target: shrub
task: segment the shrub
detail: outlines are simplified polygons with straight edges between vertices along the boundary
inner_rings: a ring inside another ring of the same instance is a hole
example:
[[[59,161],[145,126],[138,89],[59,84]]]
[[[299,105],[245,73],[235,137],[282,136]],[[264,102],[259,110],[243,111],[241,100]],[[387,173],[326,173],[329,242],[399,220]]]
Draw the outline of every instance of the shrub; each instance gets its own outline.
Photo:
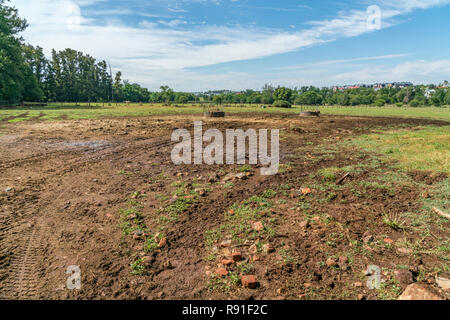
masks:
[[[402,107],[403,105],[403,103],[401,102],[397,102],[396,105],[398,107]]]
[[[420,104],[421,103],[417,100],[415,99],[411,101],[410,104],[411,107],[418,107]]]
[[[374,104],[375,106],[380,107],[384,106],[385,105],[385,101],[381,99],[377,99]]]
[[[286,108],[290,108],[291,106],[291,105],[288,101],[282,100],[278,100],[273,103],[274,108],[275,107]]]

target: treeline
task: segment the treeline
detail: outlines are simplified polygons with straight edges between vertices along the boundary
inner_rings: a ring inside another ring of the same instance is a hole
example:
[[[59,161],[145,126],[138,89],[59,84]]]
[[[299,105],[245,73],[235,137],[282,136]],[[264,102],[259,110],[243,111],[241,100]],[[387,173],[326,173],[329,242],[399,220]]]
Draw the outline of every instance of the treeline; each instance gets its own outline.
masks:
[[[434,85],[426,85],[411,86],[403,88],[395,87],[386,87],[377,90],[373,88],[360,88],[341,90],[336,90],[328,88],[305,87],[292,89],[284,87],[275,87],[267,85],[260,91],[248,90],[236,93],[231,92],[215,93],[210,94],[203,97],[205,100],[220,104],[227,103],[273,104],[277,106],[283,106],[288,107],[292,104],[299,105],[341,105],[346,106],[367,105],[382,106],[386,104],[409,105],[414,107],[431,105],[438,106],[450,105],[450,90],[445,87],[438,87]]]

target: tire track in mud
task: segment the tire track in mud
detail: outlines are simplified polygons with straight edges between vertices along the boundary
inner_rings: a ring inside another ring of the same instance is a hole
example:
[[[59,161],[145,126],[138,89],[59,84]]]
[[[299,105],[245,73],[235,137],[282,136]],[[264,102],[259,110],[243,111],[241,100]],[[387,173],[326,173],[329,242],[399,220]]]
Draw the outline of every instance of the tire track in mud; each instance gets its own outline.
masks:
[[[4,211],[0,211],[0,244],[3,249],[0,253],[0,299],[35,299],[39,297],[37,285],[39,278],[37,267],[42,245],[45,240],[39,225],[39,213],[44,212],[47,207],[51,205],[53,199],[50,195],[46,200],[41,200],[33,210],[18,218],[10,213]],[[28,194],[38,194],[42,191],[40,186],[55,177],[71,172],[75,173],[79,169],[83,169],[87,164],[94,163],[104,160],[118,160],[124,157],[123,153],[142,150],[146,153],[166,147],[175,143],[166,139],[161,140],[149,139],[119,145],[107,146],[99,150],[88,149],[68,151],[61,153],[65,154],[74,152],[83,154],[67,161],[63,168],[53,171],[41,178],[28,181],[27,185],[32,187]],[[60,154],[58,152],[41,155],[39,159]],[[19,164],[27,164],[29,159],[19,159]],[[28,223],[29,228],[24,231],[23,227]],[[89,150],[96,153],[86,155]],[[39,158],[33,157],[32,161]]]

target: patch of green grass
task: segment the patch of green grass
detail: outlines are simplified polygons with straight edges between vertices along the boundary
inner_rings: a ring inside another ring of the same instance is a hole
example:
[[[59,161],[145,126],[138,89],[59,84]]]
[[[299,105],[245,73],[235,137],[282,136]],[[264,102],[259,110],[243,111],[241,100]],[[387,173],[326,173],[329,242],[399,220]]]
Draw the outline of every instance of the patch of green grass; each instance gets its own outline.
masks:
[[[383,159],[392,159],[397,161],[399,167],[408,170],[423,170],[450,173],[450,143],[447,142],[450,135],[450,126],[443,126],[439,127],[433,126],[420,127],[413,130],[409,129],[395,130],[360,136],[350,142],[366,151],[379,153]]]
[[[143,275],[146,269],[146,268],[142,259],[138,259],[132,263],[131,264],[130,266],[132,271],[130,272],[134,275]]]
[[[332,167],[328,168],[323,168],[318,170],[318,173],[324,180],[329,181],[335,181],[337,177],[337,173],[341,170],[340,169],[335,167]]]

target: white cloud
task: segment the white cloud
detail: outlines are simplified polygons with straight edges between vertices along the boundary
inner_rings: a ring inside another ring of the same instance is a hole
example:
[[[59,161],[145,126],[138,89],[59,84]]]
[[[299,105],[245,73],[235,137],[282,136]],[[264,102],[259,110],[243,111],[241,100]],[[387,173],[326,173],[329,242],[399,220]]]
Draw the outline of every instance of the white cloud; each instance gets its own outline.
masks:
[[[157,22],[166,26],[161,27],[153,21],[141,21],[138,27],[126,26],[118,20],[110,20],[106,25],[84,17],[82,8],[105,0],[15,0],[14,4],[19,8],[21,14],[29,19],[30,27],[24,34],[25,39],[32,44],[43,46],[47,53],[51,48],[62,49],[69,47],[86,52],[96,57],[110,60],[116,68],[122,69],[125,76],[149,86],[154,89],[160,82],[165,82],[179,89],[186,89],[194,79],[198,82],[197,89],[202,87],[201,82],[214,83],[224,81],[219,87],[226,87],[226,78],[205,76],[186,70],[186,68],[208,66],[226,62],[260,58],[287,52],[341,38],[352,37],[374,31],[367,28],[367,14],[365,10],[356,10],[349,12],[341,12],[333,19],[311,22],[311,27],[300,31],[282,32],[262,28],[243,26],[229,27],[205,25],[184,30],[170,28],[179,27],[188,23],[182,19],[161,20]],[[403,0],[392,2],[381,0],[384,28],[393,24],[392,18],[412,11],[450,3],[450,0]],[[175,5],[170,9],[183,10]],[[251,87],[250,83],[242,87]],[[231,83],[236,84],[236,79]]]

